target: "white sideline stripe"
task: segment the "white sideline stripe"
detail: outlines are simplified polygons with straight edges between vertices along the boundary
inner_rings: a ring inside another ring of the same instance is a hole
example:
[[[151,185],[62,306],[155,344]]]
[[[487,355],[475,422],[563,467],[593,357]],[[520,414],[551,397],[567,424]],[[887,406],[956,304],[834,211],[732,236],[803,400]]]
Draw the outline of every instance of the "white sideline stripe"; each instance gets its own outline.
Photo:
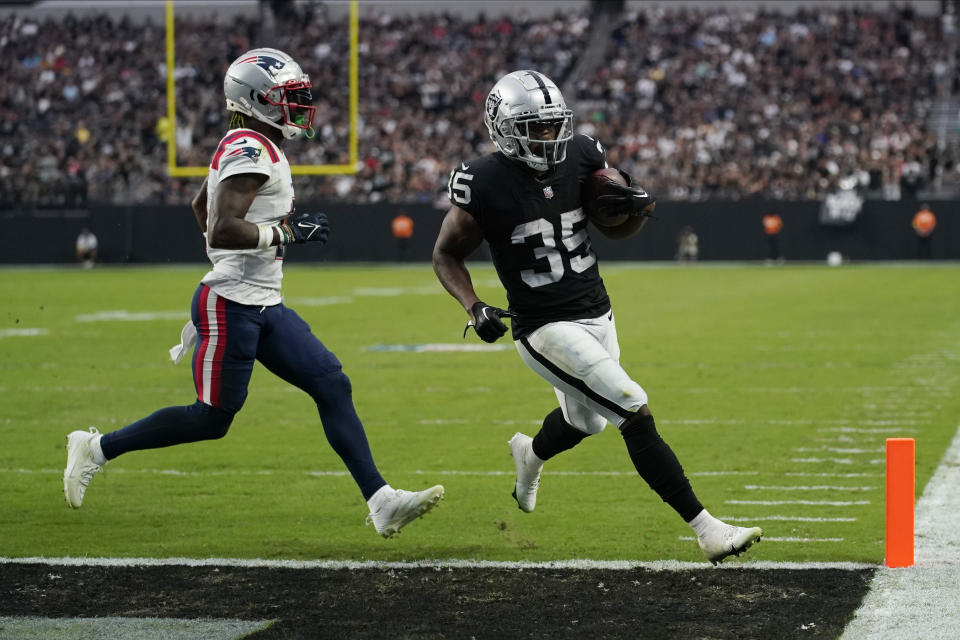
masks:
[[[295,473],[318,477],[337,477],[348,476],[349,472],[345,470],[313,470],[309,471],[261,470],[246,470],[188,471],[172,469],[127,469],[110,467],[109,474],[142,474],[196,477],[229,476],[267,476],[277,474]],[[422,470],[418,469],[408,472],[417,475],[482,476],[513,476],[516,471],[498,470]],[[633,477],[638,474],[634,471],[544,471],[542,475],[555,476],[598,476]],[[44,468],[38,469],[16,468],[0,468],[0,474],[63,474],[63,469]],[[757,475],[757,471],[704,471],[687,474],[693,476]]]
[[[872,491],[878,487],[868,486],[851,487],[819,485],[811,486],[769,486],[745,485],[744,488],[748,490],[765,490],[788,491],[822,491],[826,490],[833,491]]]
[[[858,519],[854,517],[813,517],[772,515],[772,516],[747,517],[731,516],[716,516],[720,520],[730,522],[774,521],[816,522],[856,522]]]
[[[957,489],[960,484],[960,426],[917,504],[915,511],[915,567],[893,569],[881,567],[874,576],[869,592],[842,635],[840,640],[901,640],[905,638],[922,638],[926,640],[944,640],[956,638],[960,622],[960,609],[957,605],[960,576],[960,499]]]
[[[795,504],[798,505],[814,505],[837,506],[870,505],[870,500],[854,501],[820,501],[800,500],[768,501],[740,500],[725,500],[725,504],[760,505],[770,506]]]
[[[369,569],[414,569],[419,568],[450,569],[468,569],[473,568],[519,570],[540,568],[582,570],[600,569],[615,570],[647,569],[654,571],[712,570],[721,569],[729,570],[748,569],[770,570],[779,569],[806,570],[853,570],[876,569],[877,565],[867,563],[845,562],[796,562],[748,561],[722,564],[715,569],[705,562],[667,560],[653,561],[603,560],[580,559],[533,562],[492,561],[457,559],[433,559],[417,561],[292,560],[280,560],[229,558],[120,558],[88,557],[26,557],[20,558],[0,557],[0,565],[9,564],[98,567],[126,567],[162,566],[310,569],[344,569],[348,570]]]

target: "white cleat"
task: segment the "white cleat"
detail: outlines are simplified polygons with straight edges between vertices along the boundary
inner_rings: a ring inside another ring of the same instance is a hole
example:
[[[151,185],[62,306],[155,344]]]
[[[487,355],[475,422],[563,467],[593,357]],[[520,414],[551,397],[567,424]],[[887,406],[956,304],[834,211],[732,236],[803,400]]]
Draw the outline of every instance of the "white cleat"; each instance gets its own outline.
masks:
[[[71,508],[81,508],[85,492],[93,475],[102,469],[102,465],[95,464],[90,446],[91,441],[100,435],[99,431],[94,427],[90,427],[88,431],[74,431],[67,435],[67,463],[63,477],[65,498]]]
[[[511,439],[508,443],[516,468],[517,475],[514,490],[512,494],[521,510],[528,513],[535,509],[537,495],[543,463],[532,451],[532,438],[518,432]]]
[[[384,499],[375,512],[368,513],[366,524],[374,524],[377,533],[386,538],[391,538],[398,534],[402,528],[415,519],[422,516],[434,508],[444,498],[444,486],[437,485],[428,489],[418,492],[389,489],[394,492]]]
[[[698,537],[698,544],[711,563],[717,565],[725,558],[732,555],[738,556],[755,543],[760,541],[763,532],[760,527],[744,528],[720,522],[702,535]]]

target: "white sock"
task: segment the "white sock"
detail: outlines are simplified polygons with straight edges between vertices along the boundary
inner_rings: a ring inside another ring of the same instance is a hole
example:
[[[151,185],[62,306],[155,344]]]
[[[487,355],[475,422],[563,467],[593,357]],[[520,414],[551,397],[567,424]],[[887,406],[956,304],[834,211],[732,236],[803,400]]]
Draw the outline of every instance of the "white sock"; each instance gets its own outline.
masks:
[[[688,522],[698,537],[702,535],[711,527],[720,522],[719,520],[714,517],[704,508],[695,518]]]
[[[100,466],[106,465],[107,461],[102,451],[100,444],[101,435],[98,435],[91,439],[89,445],[93,460],[94,463]]]
[[[369,508],[371,512],[376,512],[380,506],[394,491],[390,485],[386,484],[373,494],[367,502]]]

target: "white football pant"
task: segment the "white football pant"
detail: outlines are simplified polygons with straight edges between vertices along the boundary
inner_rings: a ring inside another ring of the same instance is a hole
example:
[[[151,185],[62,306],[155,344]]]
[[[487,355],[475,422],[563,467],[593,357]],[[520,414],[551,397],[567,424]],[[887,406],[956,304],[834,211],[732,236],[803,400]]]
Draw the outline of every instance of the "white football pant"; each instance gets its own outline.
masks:
[[[543,326],[514,343],[520,355],[529,367],[553,386],[566,421],[576,428],[589,434],[600,433],[608,421],[619,426],[641,406],[647,403],[647,394],[640,385],[633,381],[619,364],[620,353],[612,311],[592,319],[554,322]]]

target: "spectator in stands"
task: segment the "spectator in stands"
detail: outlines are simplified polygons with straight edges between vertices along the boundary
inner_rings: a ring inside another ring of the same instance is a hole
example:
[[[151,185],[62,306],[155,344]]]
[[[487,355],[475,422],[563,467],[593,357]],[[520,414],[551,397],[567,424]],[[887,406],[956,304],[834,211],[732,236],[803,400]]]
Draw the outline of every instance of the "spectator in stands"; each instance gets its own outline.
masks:
[[[843,177],[856,175],[888,198],[908,197],[941,171],[943,186],[960,185],[957,143],[941,146],[926,122],[937,94],[947,86],[943,58],[948,45],[938,18],[901,10],[870,11],[833,8],[783,13],[643,6],[625,13],[596,71],[576,81],[580,131],[611,142],[607,152],[619,165],[668,198],[693,200],[749,198],[820,199]],[[6,206],[84,206],[83,201],[188,203],[196,184],[166,176],[166,141],[176,142],[179,164],[203,166],[224,125],[219,98],[209,89],[235,55],[268,38],[269,21],[241,17],[179,16],[177,28],[177,123],[165,123],[164,26],[155,22],[134,22],[114,12],[52,19],[8,14],[0,18],[0,141],[0,201]],[[489,84],[506,69],[534,67],[559,80],[567,79],[589,41],[591,20],[587,13],[567,12],[537,19],[521,13],[490,18],[437,14],[391,14],[367,8],[360,18],[359,172],[355,176],[297,178],[300,199],[435,202],[443,189],[447,161],[468,147],[485,154],[489,141],[458,105],[478,103],[475,87]],[[285,5],[273,21],[274,31],[295,20],[284,48],[319,70],[314,85],[332,88],[317,99],[318,120],[324,123],[313,142],[291,153],[292,164],[345,164],[349,162],[349,40],[343,16],[329,13],[325,6]]]
[[[699,247],[698,246],[698,237],[690,225],[685,225],[681,230],[677,237],[677,245],[676,260],[683,262],[693,262],[698,260]]]
[[[98,250],[98,238],[87,228],[83,228],[77,238],[75,249],[77,261],[85,268],[92,268],[97,258]]]
[[[918,259],[932,259],[932,235],[937,224],[937,220],[935,215],[930,208],[925,202],[915,214],[912,220],[912,226],[916,234],[917,240],[917,250],[916,254]]]

